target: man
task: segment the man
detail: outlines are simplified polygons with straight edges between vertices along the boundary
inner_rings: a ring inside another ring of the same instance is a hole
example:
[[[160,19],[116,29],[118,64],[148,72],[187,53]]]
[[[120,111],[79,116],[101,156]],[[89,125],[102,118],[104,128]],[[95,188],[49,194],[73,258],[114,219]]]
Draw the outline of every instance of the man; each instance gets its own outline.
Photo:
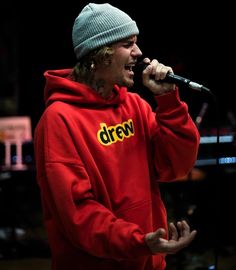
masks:
[[[161,198],[158,186],[158,181],[172,181],[187,174],[192,168],[196,160],[199,143],[198,131],[189,114],[187,105],[179,99],[177,86],[162,81],[168,72],[174,72],[171,68],[160,63],[156,60],[144,59],[147,66],[143,72],[143,83],[155,96],[157,103],[157,109],[154,113],[149,104],[134,93],[127,92],[127,88],[132,87],[134,74],[133,69],[142,53],[137,44],[138,29],[136,24],[126,13],[108,4],[98,4],[90,3],[84,7],[74,22],[72,34],[74,50],[78,61],[74,69],[54,70],[46,71],[45,101],[46,108],[35,130],[35,151],[37,170],[37,177],[41,192],[45,223],[52,253],[52,270],[77,269],[116,270],[114,269],[150,270],[154,269],[163,270],[166,266],[165,255],[174,253],[187,246],[195,237],[197,231],[191,231],[186,221],[180,221],[175,225],[171,223],[168,231],[166,211]]]

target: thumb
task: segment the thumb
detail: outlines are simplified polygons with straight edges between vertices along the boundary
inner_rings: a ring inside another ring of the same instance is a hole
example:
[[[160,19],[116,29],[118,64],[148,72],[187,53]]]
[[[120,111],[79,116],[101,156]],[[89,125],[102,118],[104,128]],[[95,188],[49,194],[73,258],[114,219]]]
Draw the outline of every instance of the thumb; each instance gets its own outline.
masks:
[[[166,236],[166,232],[165,229],[161,228],[157,229],[154,233],[155,237],[158,238],[162,238]]]
[[[147,233],[145,238],[146,238],[147,241],[152,241],[152,242],[154,241],[155,242],[161,238],[165,237],[166,236],[166,232],[165,229],[161,228],[158,229],[154,232]]]

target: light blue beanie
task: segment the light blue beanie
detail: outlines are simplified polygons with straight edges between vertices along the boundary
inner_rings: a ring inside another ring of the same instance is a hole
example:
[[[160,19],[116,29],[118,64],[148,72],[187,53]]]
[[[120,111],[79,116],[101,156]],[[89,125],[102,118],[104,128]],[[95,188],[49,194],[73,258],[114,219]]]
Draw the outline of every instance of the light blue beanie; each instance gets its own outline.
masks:
[[[138,35],[139,31],[137,27],[136,22],[129,17],[126,13],[115,7],[107,3],[101,4],[90,3],[84,7],[76,19],[74,23],[72,32],[72,36],[74,51],[78,60],[89,52],[104,45],[108,45],[115,42],[133,35]]]

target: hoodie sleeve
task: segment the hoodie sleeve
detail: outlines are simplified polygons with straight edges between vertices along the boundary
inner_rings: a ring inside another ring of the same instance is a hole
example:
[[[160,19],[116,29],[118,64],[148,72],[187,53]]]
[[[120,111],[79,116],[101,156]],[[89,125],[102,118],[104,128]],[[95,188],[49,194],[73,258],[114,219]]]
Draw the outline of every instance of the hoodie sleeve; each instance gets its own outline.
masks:
[[[177,90],[165,95],[155,97],[158,105],[155,116],[150,116],[149,121],[151,128],[152,146],[154,158],[154,164],[158,177],[159,181],[171,181],[187,175],[193,167],[197,158],[198,151],[200,140],[200,136],[197,128],[190,115],[189,114],[187,104],[184,102],[180,101],[178,90]]]
[[[55,234],[55,230],[61,231],[74,246],[98,257],[109,258],[120,260],[142,255],[151,255],[150,251],[146,245],[144,239],[144,234],[136,224],[130,223],[116,217],[109,209],[100,204],[95,200],[89,177],[79,156],[74,145],[71,135],[66,123],[60,113],[50,110],[50,105],[49,108],[42,118],[35,131],[35,139],[34,137],[35,148],[37,176],[40,187],[44,205],[46,225],[51,234]]]

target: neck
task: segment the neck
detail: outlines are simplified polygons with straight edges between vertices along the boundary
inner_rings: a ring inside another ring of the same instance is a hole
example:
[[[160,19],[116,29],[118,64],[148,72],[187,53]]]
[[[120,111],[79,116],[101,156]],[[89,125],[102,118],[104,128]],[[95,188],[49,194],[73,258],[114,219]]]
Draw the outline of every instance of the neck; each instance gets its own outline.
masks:
[[[113,91],[113,85],[111,86],[112,85],[107,85],[105,82],[105,80],[99,79],[100,80],[95,80],[89,84],[91,88],[92,88],[100,95],[105,99],[107,99],[112,95]]]
[[[88,76],[80,76],[78,75],[74,72],[71,76],[72,80],[85,84],[96,91],[97,93],[105,99],[107,99],[112,95],[113,91],[113,86],[115,85],[108,84],[108,82],[103,79],[95,78],[97,77],[93,74],[95,73],[88,73]]]

